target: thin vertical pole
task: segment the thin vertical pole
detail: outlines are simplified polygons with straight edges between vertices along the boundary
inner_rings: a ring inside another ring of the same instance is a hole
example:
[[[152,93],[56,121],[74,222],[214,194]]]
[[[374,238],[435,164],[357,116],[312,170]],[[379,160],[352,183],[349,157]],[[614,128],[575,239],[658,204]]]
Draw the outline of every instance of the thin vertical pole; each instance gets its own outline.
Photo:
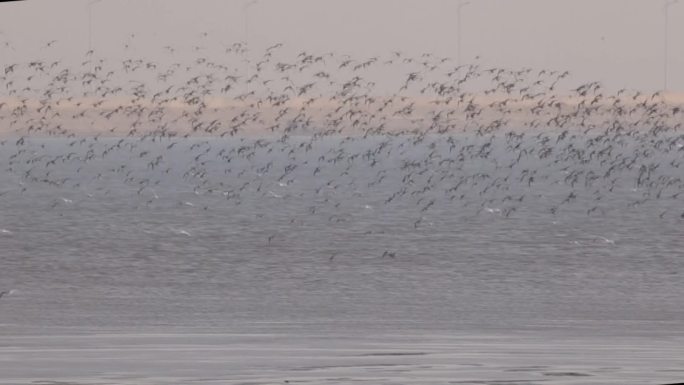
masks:
[[[468,1],[464,2],[463,0],[458,0],[457,11],[457,65],[460,66],[462,59],[462,8],[470,3]]]
[[[244,9],[244,13],[245,23],[244,21],[245,29],[245,52],[246,57],[245,70],[245,93],[248,94],[249,92],[249,85],[248,81],[250,76],[250,63],[249,40],[249,4],[247,4]]]
[[[664,53],[663,64],[664,68],[663,75],[663,90],[667,92],[668,86],[668,57],[669,59],[668,51],[669,43],[668,39],[669,31],[668,25],[669,19],[669,7],[671,3],[669,1],[665,7],[665,12],[664,35]]]
[[[88,5],[89,19],[89,38],[88,51],[91,51],[92,49],[92,3],[91,1]]]
[[[258,4],[258,0],[252,0],[244,5],[243,10],[244,14],[245,38],[246,62],[245,76],[246,76],[245,82],[245,86],[246,94],[249,93],[249,85],[248,81],[250,77],[250,67],[251,63],[250,58],[249,30],[249,8],[254,5]]]
[[[90,0],[88,3],[88,19],[89,17],[88,26],[88,43],[89,65],[89,71],[92,75],[93,68],[92,57],[92,53],[93,49],[92,46],[93,42],[92,33],[93,29],[92,20],[92,6],[97,3],[101,2],[103,0]]]
[[[679,0],[668,0],[664,7],[665,19],[664,26],[664,30],[663,67],[663,92],[668,90],[669,52],[669,7],[679,2]]]

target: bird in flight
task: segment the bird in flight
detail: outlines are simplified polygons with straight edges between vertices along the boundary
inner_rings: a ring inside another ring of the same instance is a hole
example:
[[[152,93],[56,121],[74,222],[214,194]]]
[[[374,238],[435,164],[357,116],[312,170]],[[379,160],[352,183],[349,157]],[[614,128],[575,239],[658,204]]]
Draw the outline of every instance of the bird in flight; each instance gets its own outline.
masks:
[[[13,289],[14,290],[4,291],[0,292],[0,298],[1,298],[6,295],[8,296],[13,294],[13,293],[17,291]]]

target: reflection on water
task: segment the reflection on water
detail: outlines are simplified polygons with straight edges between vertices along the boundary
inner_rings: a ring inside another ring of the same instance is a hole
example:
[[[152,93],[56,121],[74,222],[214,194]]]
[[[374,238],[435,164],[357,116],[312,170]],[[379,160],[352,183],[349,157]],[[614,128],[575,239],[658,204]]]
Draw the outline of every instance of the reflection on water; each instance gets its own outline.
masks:
[[[192,383],[215,384],[275,384],[290,383],[313,384],[508,384],[662,384],[682,378],[683,338],[642,337],[638,338],[608,338],[599,335],[578,337],[556,332],[527,334],[509,332],[497,334],[458,333],[438,334],[427,332],[417,334],[361,333],[343,333],[312,331],[307,333],[197,334],[185,331],[181,334],[131,334],[37,337],[4,337],[3,359],[0,364],[3,375],[0,384],[55,384],[54,379],[70,384],[183,384]]]

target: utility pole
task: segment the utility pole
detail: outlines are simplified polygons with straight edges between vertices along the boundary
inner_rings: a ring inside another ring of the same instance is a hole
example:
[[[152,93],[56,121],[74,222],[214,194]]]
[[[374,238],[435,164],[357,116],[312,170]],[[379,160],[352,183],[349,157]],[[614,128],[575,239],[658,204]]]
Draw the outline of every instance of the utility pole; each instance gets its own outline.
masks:
[[[92,51],[92,6],[97,3],[98,3],[104,0],[90,0],[88,4],[89,24],[89,31],[88,35],[89,37],[88,52]]]
[[[462,12],[462,8],[466,6],[471,3],[468,1],[458,0],[457,11],[457,65],[460,67],[462,58],[461,48],[462,42],[462,17],[461,19]]]
[[[89,30],[88,33],[88,51],[89,73],[93,77],[93,52],[92,41],[93,43],[92,34],[92,6],[102,1],[103,0],[90,0],[88,3]],[[90,88],[92,92],[92,83],[93,79],[90,79]]]
[[[250,68],[251,64],[250,57],[249,31],[249,8],[257,4],[259,0],[251,0],[243,6],[244,19],[245,35],[245,45],[246,55],[245,84],[246,94],[249,93],[249,86],[248,81],[250,77]]]
[[[663,91],[668,91],[668,76],[669,44],[669,8],[673,5],[679,2],[679,0],[667,0],[664,6],[665,19],[664,26],[664,51],[663,64],[664,68],[663,75]]]

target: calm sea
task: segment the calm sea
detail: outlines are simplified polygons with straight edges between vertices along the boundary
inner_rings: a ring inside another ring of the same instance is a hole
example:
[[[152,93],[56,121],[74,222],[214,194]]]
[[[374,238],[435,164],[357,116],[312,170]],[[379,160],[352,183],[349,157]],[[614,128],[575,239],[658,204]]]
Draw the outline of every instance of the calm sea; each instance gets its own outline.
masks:
[[[0,290],[17,290],[0,299],[0,384],[61,383],[77,384],[300,383],[348,384],[355,381],[376,384],[456,383],[647,384],[684,381],[684,196],[682,192],[682,150],[663,151],[642,138],[623,138],[604,154],[590,153],[610,146],[606,142],[588,147],[584,136],[545,143],[529,134],[515,150],[502,134],[493,139],[472,136],[343,138],[237,139],[73,139],[8,140],[0,149]]]

